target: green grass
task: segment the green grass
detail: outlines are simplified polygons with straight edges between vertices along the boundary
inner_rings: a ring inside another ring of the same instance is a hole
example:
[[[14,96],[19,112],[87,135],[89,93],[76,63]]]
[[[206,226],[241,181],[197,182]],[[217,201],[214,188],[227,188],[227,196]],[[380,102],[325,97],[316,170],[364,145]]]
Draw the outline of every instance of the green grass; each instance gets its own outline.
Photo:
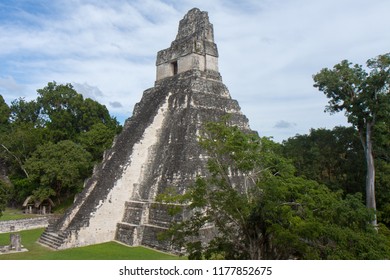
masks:
[[[183,258],[142,247],[129,247],[115,242],[111,242],[100,244],[83,247],[69,249],[65,250],[55,251],[40,245],[36,242],[44,230],[45,229],[35,229],[32,230],[18,232],[21,234],[22,244],[30,251],[21,253],[6,254],[0,255],[0,260],[178,260]],[[0,245],[5,245],[9,244],[9,233],[0,234]]]
[[[0,221],[15,220],[28,218],[37,217],[37,215],[31,214],[25,214],[21,211],[23,210],[12,208],[6,208],[2,213],[2,214],[0,217]]]

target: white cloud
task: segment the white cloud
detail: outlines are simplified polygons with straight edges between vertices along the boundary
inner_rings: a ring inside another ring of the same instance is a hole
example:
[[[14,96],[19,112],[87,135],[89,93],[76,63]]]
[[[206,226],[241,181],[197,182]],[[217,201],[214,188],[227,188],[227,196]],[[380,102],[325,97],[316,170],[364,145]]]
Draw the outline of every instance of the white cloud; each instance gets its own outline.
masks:
[[[295,123],[290,122],[283,120],[281,120],[277,122],[274,126],[275,128],[282,129],[287,129],[297,126],[297,124]]]
[[[99,98],[103,96],[103,94],[101,90],[97,87],[96,86],[92,86],[86,83],[81,84],[74,82],[72,84],[74,88],[78,93],[82,94],[84,98],[98,99]]]
[[[331,0],[311,1],[307,0],[257,1],[211,0],[207,1],[133,0],[104,1],[96,0],[66,0],[60,1],[41,1],[31,11],[18,2],[15,9],[8,9],[3,18],[0,10],[0,86],[11,100],[19,97],[36,98],[35,90],[43,87],[50,81],[61,83],[72,82],[79,90],[103,103],[120,119],[130,116],[134,105],[141,98],[143,90],[153,86],[155,77],[155,60],[157,51],[168,47],[175,38],[179,21],[190,8],[196,7],[209,12],[210,21],[214,24],[215,38],[220,54],[219,62],[221,75],[233,98],[239,100],[243,113],[248,116],[252,129],[258,130],[261,135],[274,136],[278,141],[298,133],[307,133],[311,127],[330,127],[346,123],[344,116],[328,116],[322,112],[327,102],[324,95],[312,87],[312,75],[324,67],[330,67],[345,58],[362,65],[367,59],[389,51],[390,37],[385,35],[390,28],[387,14],[390,9],[390,3],[385,0]],[[275,125],[280,119],[297,125],[284,130],[278,129]]]
[[[25,89],[24,85],[17,82],[12,76],[7,76],[3,77],[2,78],[0,74],[0,95],[2,95],[6,103],[10,104],[13,101],[18,98],[23,96],[23,93]]]
[[[119,102],[114,101],[116,102],[111,102],[109,103],[111,107],[116,108],[121,108],[124,106]]]
[[[2,89],[6,91],[17,92],[21,91],[23,88],[23,86],[17,83],[14,78],[10,76],[5,76],[7,77],[0,77],[0,89]]]

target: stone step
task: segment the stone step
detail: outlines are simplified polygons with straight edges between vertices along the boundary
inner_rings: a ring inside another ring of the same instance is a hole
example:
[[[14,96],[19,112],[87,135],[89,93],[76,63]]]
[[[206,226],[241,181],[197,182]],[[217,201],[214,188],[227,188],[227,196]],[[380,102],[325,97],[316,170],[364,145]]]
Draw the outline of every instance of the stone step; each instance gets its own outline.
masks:
[[[126,228],[133,227],[138,227],[141,225],[137,224],[131,223],[120,221],[122,222],[118,222],[117,227],[119,226],[128,227]]]
[[[51,215],[48,220],[49,222],[48,226],[47,226],[45,231],[48,232],[55,232],[56,230],[55,225],[59,218],[59,216],[57,215]]]
[[[51,235],[49,234],[44,234],[39,238],[40,243],[44,243],[50,245],[54,245],[56,246],[61,244],[62,243],[62,239],[59,238]]]
[[[48,232],[54,232],[55,230],[55,226],[53,224],[49,224],[46,229],[45,231]]]
[[[58,249],[63,243],[64,239],[64,235],[62,234],[60,234],[60,235],[53,232],[51,232],[45,231],[40,237],[38,241],[41,245],[44,245],[54,249]]]
[[[123,222],[131,224],[135,224],[139,225],[141,223],[143,212],[143,210],[146,205],[144,202],[136,201],[127,201],[125,204],[125,213],[122,220]]]

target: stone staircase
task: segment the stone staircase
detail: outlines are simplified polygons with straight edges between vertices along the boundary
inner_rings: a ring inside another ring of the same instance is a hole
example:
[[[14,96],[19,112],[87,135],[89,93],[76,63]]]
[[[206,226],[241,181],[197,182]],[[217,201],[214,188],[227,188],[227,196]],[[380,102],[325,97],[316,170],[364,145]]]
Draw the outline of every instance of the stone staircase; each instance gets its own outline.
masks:
[[[59,249],[64,242],[66,238],[66,234],[62,232],[58,233],[56,233],[54,227],[54,222],[50,223],[46,229],[43,233],[38,240],[38,243],[44,246],[49,247],[53,249]]]

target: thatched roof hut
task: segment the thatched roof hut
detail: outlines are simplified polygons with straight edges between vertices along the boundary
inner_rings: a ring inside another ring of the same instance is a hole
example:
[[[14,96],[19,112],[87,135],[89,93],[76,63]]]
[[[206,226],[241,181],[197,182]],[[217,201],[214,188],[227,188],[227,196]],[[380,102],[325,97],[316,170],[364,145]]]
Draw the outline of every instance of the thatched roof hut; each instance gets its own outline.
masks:
[[[25,200],[22,206],[23,206],[24,212],[26,213],[33,214],[31,213],[37,214],[41,214],[45,215],[46,214],[51,213],[52,209],[55,205],[53,201],[49,198],[45,199],[41,201],[36,201],[32,195],[29,195]]]

